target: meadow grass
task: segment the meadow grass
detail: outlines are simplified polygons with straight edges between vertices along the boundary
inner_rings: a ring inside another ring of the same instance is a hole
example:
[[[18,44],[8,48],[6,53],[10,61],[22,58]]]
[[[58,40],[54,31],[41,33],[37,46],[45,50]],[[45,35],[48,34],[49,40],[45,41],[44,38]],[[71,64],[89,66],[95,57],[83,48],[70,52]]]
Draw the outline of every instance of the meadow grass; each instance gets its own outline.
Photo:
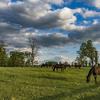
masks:
[[[30,68],[32,67],[24,68],[19,68],[15,67],[13,68],[9,67],[9,68],[0,67],[0,100],[100,100],[100,79],[98,76],[98,84],[95,84],[93,77],[91,77],[91,81],[88,85],[86,82],[86,76],[90,68],[74,69],[76,68],[68,68],[66,71],[62,72],[61,71],[57,72],[53,72],[52,69],[48,68]]]

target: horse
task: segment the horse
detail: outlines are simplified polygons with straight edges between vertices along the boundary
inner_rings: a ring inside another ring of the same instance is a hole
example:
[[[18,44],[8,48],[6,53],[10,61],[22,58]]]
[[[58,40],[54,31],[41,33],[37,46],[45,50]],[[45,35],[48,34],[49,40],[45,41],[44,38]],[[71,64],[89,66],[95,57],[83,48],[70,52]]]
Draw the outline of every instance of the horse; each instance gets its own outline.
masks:
[[[65,66],[62,64],[55,64],[52,66],[53,70],[54,71],[58,71],[59,68],[62,72],[65,68],[66,70],[66,66]]]
[[[71,66],[72,65],[68,64],[63,65],[68,68],[68,67],[71,68]]]
[[[47,64],[41,64],[41,69],[43,67],[47,67]]]
[[[86,78],[86,82],[89,83],[90,82],[90,78],[92,74],[93,75],[95,80],[95,83],[97,83],[97,75],[100,75],[100,67],[93,66],[89,71],[87,77]]]
[[[76,65],[75,67],[80,69],[81,67],[80,63],[79,65]]]
[[[81,68],[81,64],[79,64],[75,63],[74,67],[77,68],[81,69],[79,68]]]

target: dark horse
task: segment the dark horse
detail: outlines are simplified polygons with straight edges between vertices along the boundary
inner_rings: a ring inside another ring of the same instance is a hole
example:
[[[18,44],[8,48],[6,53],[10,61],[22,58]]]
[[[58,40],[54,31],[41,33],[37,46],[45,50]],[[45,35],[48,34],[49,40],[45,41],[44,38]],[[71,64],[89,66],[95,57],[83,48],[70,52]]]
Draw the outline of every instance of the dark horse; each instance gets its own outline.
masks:
[[[75,63],[74,67],[77,68],[79,68],[80,69],[82,65],[80,64]]]
[[[100,67],[93,66],[90,70],[88,74],[86,80],[88,84],[90,82],[90,78],[92,74],[93,75],[95,80],[95,83],[97,83],[97,75],[100,75]]]
[[[62,71],[66,69],[66,66],[63,64],[55,64],[52,66],[53,70],[54,71],[58,71],[59,68],[61,71]]]

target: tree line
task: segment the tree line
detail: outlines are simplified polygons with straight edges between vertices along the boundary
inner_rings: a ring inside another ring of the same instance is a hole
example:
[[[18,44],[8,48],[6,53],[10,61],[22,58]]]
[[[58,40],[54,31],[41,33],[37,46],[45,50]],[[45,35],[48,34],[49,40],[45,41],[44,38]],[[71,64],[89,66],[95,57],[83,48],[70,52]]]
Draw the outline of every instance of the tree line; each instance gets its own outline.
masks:
[[[30,39],[29,40],[30,52],[27,51],[23,52],[16,50],[8,52],[10,53],[7,52],[5,43],[2,41],[0,41],[0,67],[22,67],[26,66],[24,67],[29,66],[33,66],[35,59],[36,53],[37,55],[38,48],[36,44],[32,38]]]
[[[89,62],[89,66],[99,65],[98,64],[99,62],[98,61],[99,55],[98,57],[98,52],[94,46],[93,45],[92,41],[90,40],[87,41],[82,43],[78,52],[77,51],[78,55],[76,59],[77,61],[77,62],[81,64],[81,65],[85,64],[87,67],[87,57],[90,61]]]
[[[20,67],[33,66],[34,64],[35,58],[37,54],[39,48],[34,40],[32,39],[33,38],[29,39],[29,45],[31,50],[30,51],[29,53],[28,51],[22,52],[17,50],[11,51],[8,53],[6,49],[6,46],[4,42],[0,42],[0,67],[3,67],[1,66],[6,67],[8,66],[13,67]],[[93,45],[92,41],[90,40],[87,41],[82,43],[81,43],[79,51],[77,51],[78,55],[76,58],[77,63],[83,66],[83,65],[87,66],[87,58],[91,59],[90,60],[89,64],[91,65],[89,66],[93,66],[94,64],[98,64],[98,52],[94,46]]]

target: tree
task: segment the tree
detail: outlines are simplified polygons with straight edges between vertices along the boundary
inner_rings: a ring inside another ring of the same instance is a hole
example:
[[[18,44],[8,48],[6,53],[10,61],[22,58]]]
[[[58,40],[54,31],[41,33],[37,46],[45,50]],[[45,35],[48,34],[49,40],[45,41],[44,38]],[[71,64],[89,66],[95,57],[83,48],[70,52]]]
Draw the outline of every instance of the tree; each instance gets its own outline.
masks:
[[[87,52],[86,51],[86,44],[87,43],[83,42],[80,47],[80,49],[77,53],[79,54],[77,58],[76,56],[76,61],[80,63],[82,65],[84,65],[85,59],[86,57],[85,56]]]
[[[26,51],[25,54],[25,66],[31,66],[31,52]]]
[[[31,58],[30,56],[32,66],[33,66],[36,55],[37,55],[38,49],[39,48],[37,44],[37,40],[34,38],[29,38],[29,45],[31,49]]]
[[[10,66],[14,67],[13,66],[15,67],[22,66],[20,67],[24,66],[25,62],[25,56],[23,52],[15,51],[11,51],[13,52],[10,52],[9,65]]]
[[[98,53],[96,49],[93,45],[91,40],[88,40],[88,41],[81,44],[80,49],[78,52],[79,56],[81,59],[81,60],[85,58],[86,57],[90,58],[92,66],[93,66],[94,62],[96,65],[98,62]]]
[[[8,59],[6,51],[4,42],[0,42],[0,66],[7,66],[7,61]]]
[[[99,59],[98,55],[98,51],[95,51],[95,61],[97,65],[98,63],[98,57]]]

